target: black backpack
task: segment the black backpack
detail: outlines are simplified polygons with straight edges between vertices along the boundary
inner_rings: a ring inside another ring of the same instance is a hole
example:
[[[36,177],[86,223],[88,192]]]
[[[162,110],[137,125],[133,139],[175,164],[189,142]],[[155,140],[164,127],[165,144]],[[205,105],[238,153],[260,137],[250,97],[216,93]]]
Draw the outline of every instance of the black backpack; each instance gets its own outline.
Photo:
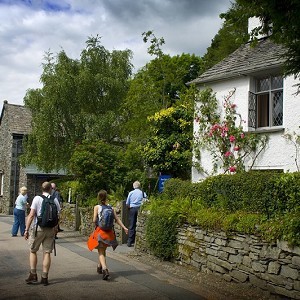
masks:
[[[114,224],[114,215],[112,207],[109,205],[101,205],[98,211],[98,223],[99,227],[103,230],[110,230],[113,228]]]
[[[43,195],[40,196],[43,198],[41,213],[37,218],[38,220],[37,225],[41,227],[51,227],[49,228],[55,227],[58,223],[58,210],[56,205],[54,201],[55,198],[53,196],[47,197]]]

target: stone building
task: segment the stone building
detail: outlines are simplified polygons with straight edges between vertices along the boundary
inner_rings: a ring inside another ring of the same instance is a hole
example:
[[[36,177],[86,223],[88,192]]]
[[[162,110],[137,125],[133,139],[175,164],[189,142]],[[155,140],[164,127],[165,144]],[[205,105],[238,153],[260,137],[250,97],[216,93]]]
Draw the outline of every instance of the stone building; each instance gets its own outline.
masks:
[[[45,181],[51,181],[65,174],[62,172],[56,172],[46,173],[37,169],[35,166],[30,166],[22,167],[19,161],[19,157],[23,152],[23,137],[31,131],[31,112],[26,107],[19,105],[9,104],[5,99],[0,117],[0,213],[12,214],[15,200],[18,195],[20,187],[24,185],[27,186],[28,190],[29,201],[31,201],[34,195],[41,192],[41,184]]]

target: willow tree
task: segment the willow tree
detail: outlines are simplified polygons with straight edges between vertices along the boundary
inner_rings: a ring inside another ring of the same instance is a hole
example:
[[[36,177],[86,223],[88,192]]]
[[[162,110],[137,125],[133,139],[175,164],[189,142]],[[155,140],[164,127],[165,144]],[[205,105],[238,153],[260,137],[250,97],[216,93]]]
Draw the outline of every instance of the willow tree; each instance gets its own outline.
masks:
[[[100,139],[110,142],[119,136],[119,107],[127,91],[132,69],[130,61],[133,53],[129,50],[120,51],[116,50],[110,52],[101,45],[100,38],[96,36],[87,38],[86,46],[78,60],[69,58],[63,50],[55,56],[48,51],[44,57],[43,70],[40,80],[42,84],[41,88],[28,90],[24,99],[25,105],[32,111],[32,130],[25,143],[25,153],[23,157],[23,164],[32,163],[46,171],[68,167],[68,163],[76,145],[85,140],[93,141]]]

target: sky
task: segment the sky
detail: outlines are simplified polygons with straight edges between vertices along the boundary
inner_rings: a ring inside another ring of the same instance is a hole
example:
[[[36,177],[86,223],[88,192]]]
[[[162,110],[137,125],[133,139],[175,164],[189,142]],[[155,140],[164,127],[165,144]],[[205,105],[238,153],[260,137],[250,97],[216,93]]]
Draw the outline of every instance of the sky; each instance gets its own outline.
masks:
[[[187,53],[203,56],[215,35],[221,27],[223,20],[219,18],[220,13],[226,12],[231,5],[232,0],[0,0],[0,112],[2,111],[3,101],[7,100],[9,104],[18,104],[23,105],[23,99],[28,89],[35,89],[41,87],[40,80],[44,55],[49,51],[55,55],[63,49],[70,58],[79,59],[81,51],[85,48],[88,37],[100,36],[102,45],[109,51],[130,49],[133,53],[132,63],[134,66],[133,73],[142,67],[153,58],[146,52],[149,45],[143,42],[142,33],[152,29],[157,38],[164,37],[165,43],[162,48],[163,52],[172,56]]]

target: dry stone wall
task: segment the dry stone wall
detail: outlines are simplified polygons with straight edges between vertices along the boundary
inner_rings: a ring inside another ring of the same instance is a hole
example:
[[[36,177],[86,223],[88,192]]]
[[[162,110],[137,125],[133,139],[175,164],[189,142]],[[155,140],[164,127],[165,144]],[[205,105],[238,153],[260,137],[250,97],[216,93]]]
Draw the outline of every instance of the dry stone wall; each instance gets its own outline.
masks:
[[[175,263],[192,266],[203,272],[220,274],[225,281],[234,281],[243,283],[247,281],[256,286],[269,291],[272,293],[287,297],[291,299],[300,299],[300,247],[291,248],[283,241],[272,244],[263,241],[258,237],[253,235],[239,234],[229,234],[219,231],[204,230],[198,227],[184,225],[178,229],[177,242],[178,240],[178,256]],[[150,253],[145,238],[145,223],[147,216],[147,211],[139,215],[137,233],[136,250]]]
[[[85,236],[89,236],[94,229],[94,224],[92,223],[93,217],[93,207],[85,208],[79,208],[74,204],[65,203],[62,210],[60,218],[60,222],[61,226],[63,226],[73,230],[79,230],[80,233]],[[114,227],[117,239],[120,245],[121,243],[121,227],[116,223]],[[116,205],[115,210],[118,216],[120,216],[121,212],[118,205],[117,207]]]

